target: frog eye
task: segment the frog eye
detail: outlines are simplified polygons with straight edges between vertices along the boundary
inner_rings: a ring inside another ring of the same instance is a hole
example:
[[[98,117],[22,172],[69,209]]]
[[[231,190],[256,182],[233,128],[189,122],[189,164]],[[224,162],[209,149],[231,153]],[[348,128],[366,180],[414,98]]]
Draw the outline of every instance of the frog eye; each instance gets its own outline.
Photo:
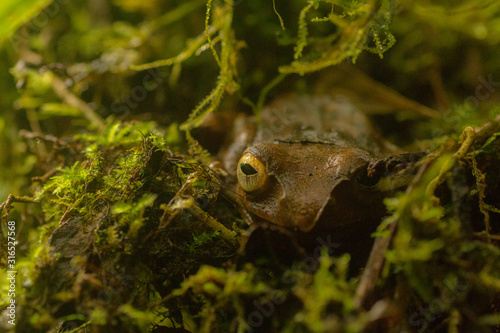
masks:
[[[263,186],[265,182],[267,177],[265,165],[258,159],[253,155],[249,153],[245,153],[240,159],[238,163],[237,173],[237,177],[240,185],[244,191],[249,192],[253,191]]]

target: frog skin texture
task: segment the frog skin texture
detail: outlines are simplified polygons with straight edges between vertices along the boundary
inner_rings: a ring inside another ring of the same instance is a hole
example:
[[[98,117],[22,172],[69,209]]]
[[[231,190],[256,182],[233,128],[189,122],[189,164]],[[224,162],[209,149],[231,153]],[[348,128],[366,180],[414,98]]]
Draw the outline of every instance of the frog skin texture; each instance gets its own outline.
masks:
[[[368,167],[387,156],[398,154],[398,148],[385,141],[372,126],[368,118],[344,95],[328,96],[298,96],[292,95],[278,99],[262,110],[257,126],[254,118],[238,118],[234,128],[235,136],[223,159],[224,166],[233,180],[246,212],[246,221],[251,224],[265,222],[312,236],[326,233],[339,240],[373,232],[386,212],[383,203],[383,194],[373,186],[378,180],[369,178]],[[255,189],[243,189],[247,177],[252,185],[257,171],[264,177]],[[239,182],[234,179],[242,177]]]

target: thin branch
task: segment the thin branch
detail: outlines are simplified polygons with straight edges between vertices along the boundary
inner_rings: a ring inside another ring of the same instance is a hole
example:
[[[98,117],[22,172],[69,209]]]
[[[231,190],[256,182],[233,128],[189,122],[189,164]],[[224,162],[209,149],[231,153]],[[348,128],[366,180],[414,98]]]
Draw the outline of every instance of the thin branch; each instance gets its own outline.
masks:
[[[67,104],[76,108],[81,111],[83,116],[89,120],[91,124],[95,126],[100,130],[104,129],[104,124],[102,119],[86,102],[82,100],[69,90],[64,82],[60,78],[53,74],[52,77],[52,87],[54,92]]]

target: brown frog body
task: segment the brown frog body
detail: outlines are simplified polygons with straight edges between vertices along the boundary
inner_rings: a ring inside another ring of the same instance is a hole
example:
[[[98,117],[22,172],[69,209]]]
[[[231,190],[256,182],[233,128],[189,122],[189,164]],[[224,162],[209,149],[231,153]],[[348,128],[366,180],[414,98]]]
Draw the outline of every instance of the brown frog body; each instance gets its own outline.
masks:
[[[371,232],[386,212],[382,200],[383,196],[374,186],[378,179],[369,173],[369,167],[385,156],[397,153],[398,149],[381,138],[365,115],[358,110],[351,100],[342,95],[332,96],[307,96],[287,96],[279,99],[263,109],[258,122],[239,119],[235,130],[239,134],[230,147],[223,162],[227,171],[238,179],[236,189],[247,212],[246,219],[249,224],[264,222],[309,234],[327,233],[337,240],[364,232]]]

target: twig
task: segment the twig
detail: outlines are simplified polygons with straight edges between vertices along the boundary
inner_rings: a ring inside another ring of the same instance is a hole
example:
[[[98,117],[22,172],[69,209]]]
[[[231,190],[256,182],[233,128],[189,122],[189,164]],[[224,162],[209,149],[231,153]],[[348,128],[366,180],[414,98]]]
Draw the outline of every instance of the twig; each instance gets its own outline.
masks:
[[[34,182],[39,182],[43,183],[45,182],[53,175],[57,172],[58,168],[55,168],[47,172],[44,175],[40,176],[36,176],[31,178],[31,181]]]
[[[11,207],[11,204],[15,202],[24,203],[37,203],[38,201],[32,198],[26,197],[15,197],[14,195],[10,194],[9,195],[6,201],[1,204],[0,205],[0,214],[3,213],[4,208],[6,210],[5,214],[1,216],[1,219],[5,219],[8,215],[10,211]]]
[[[482,239],[488,240],[496,240],[500,241],[500,235],[494,235],[488,234],[476,233],[472,236]]]
[[[208,36],[212,35],[220,29],[222,23],[217,23],[213,26],[208,28],[207,32],[200,35],[193,40],[181,53],[176,56],[166,59],[156,61],[139,65],[131,65],[131,69],[138,71],[150,69],[165,66],[170,66],[175,64],[179,64],[183,62],[189,58],[196,52],[206,43]]]
[[[389,235],[382,237],[378,237],[376,238],[371,252],[365,269],[362,274],[360,282],[356,290],[354,298],[354,305],[357,309],[361,309],[365,301],[373,291],[377,280],[382,270],[385,260],[385,254],[396,233],[398,220],[396,220],[388,226]],[[424,163],[420,168],[417,174],[412,182],[405,191],[407,194],[411,192],[415,186],[422,178],[429,165]]]
[[[54,73],[52,76],[52,86],[53,90],[65,103],[78,109],[82,112],[83,116],[89,120],[90,122],[100,130],[104,129],[104,124],[102,118],[85,102],[79,98],[67,88],[66,84],[58,77]]]
[[[233,231],[231,231],[213,217],[206,213],[199,207],[194,203],[188,210],[198,219],[204,223],[212,229],[221,232],[221,237],[235,245],[239,244],[236,237],[238,235]]]
[[[365,270],[364,270],[359,284],[356,290],[354,298],[354,305],[357,309],[361,308],[367,296],[371,293],[375,286],[376,281],[379,275],[385,261],[385,254],[395,234],[397,225],[397,220],[389,225],[387,229],[389,231],[389,235],[385,237],[377,237],[377,238],[371,251]]]
[[[51,135],[47,135],[40,133],[34,132],[30,132],[26,130],[20,130],[19,133],[20,136],[29,139],[40,139],[45,141],[54,143],[58,143],[59,139],[56,137]]]

